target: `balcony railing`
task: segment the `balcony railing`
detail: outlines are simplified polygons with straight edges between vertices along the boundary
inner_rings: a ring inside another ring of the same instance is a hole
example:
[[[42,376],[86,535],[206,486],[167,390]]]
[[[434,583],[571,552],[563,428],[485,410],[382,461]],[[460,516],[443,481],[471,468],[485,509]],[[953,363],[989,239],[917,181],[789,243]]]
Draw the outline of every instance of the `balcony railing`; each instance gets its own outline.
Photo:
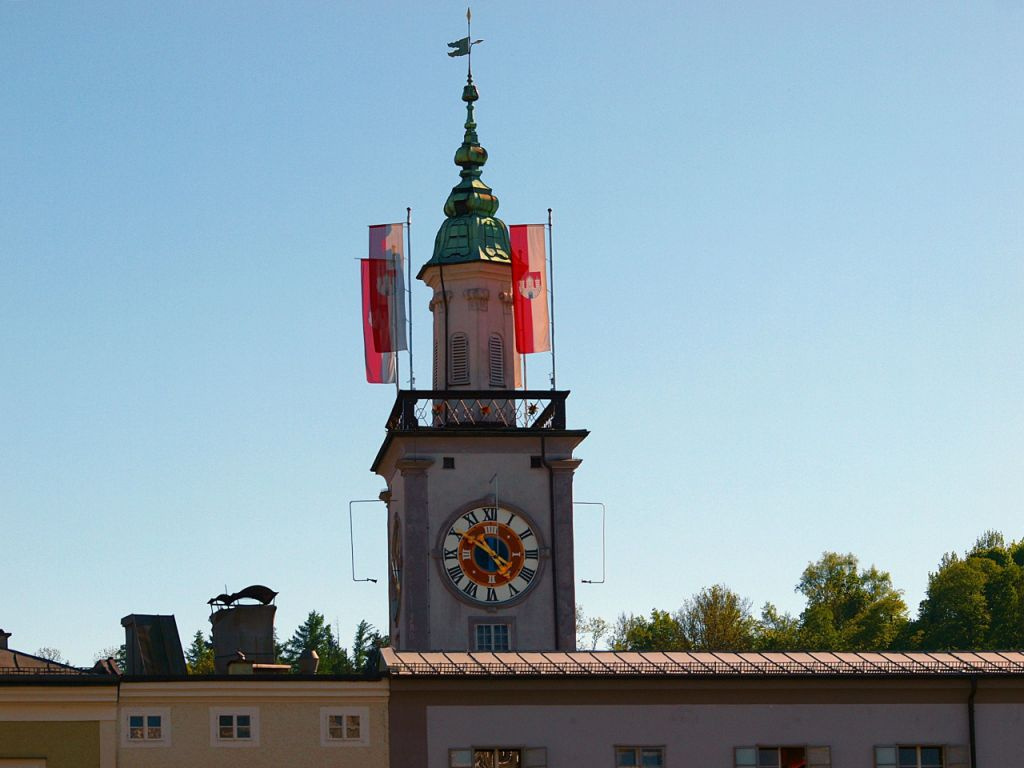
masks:
[[[388,431],[407,431],[421,429],[443,429],[464,428],[514,430],[540,430],[565,429],[565,400],[570,392],[549,390],[401,390],[386,425]]]

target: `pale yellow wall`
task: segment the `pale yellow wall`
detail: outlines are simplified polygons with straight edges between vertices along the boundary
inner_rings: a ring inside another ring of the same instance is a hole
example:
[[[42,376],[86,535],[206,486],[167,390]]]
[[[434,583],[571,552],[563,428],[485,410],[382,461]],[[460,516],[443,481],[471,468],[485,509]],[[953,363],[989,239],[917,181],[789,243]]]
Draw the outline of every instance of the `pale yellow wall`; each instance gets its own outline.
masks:
[[[114,768],[116,757],[115,727],[117,692],[116,685],[13,685],[0,687],[0,758],[30,757],[46,759],[50,768]]]
[[[121,732],[125,726],[123,713],[118,719],[119,768],[165,768],[192,765],[250,768],[291,766],[387,768],[388,762],[387,682],[314,681],[268,681],[239,680],[226,682],[123,683],[121,689],[120,712],[149,707],[170,710],[170,746],[125,746]],[[234,707],[259,709],[259,747],[213,747],[210,736],[210,708]],[[369,711],[369,746],[321,746],[320,713],[321,707],[366,707]]]

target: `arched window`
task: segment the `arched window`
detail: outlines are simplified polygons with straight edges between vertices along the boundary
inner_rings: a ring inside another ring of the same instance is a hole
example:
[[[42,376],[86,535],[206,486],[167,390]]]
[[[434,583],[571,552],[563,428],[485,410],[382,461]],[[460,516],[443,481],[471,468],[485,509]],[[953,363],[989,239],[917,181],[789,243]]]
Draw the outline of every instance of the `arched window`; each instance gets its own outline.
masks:
[[[469,347],[468,336],[464,333],[456,333],[450,338],[448,367],[449,371],[449,384],[454,385],[470,384]]]
[[[488,344],[489,372],[489,382],[491,387],[498,388],[505,388],[504,350],[503,339],[499,334],[493,334],[489,337]]]

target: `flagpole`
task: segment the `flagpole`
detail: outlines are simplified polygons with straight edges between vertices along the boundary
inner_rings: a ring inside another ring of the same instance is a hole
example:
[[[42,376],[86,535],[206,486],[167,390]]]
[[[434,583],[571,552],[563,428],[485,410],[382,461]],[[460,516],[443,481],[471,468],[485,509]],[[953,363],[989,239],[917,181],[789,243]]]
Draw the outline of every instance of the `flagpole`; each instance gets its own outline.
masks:
[[[408,349],[410,369],[409,374],[409,385],[411,390],[416,390],[415,383],[413,363],[413,333],[412,300],[411,290],[412,284],[411,267],[412,263],[411,250],[411,208],[407,206],[406,233],[407,237],[406,252],[407,280],[406,286],[408,307],[408,331],[409,335],[408,344]]]
[[[466,16],[467,20],[467,38],[468,46],[467,61],[468,79],[472,83],[471,56],[472,45],[471,26],[471,9],[467,7],[467,12]]]
[[[551,341],[551,374],[550,378],[552,391],[556,389],[555,334],[555,312],[554,291],[553,262],[552,237],[552,209],[548,207],[548,220],[547,224],[548,234],[548,250],[549,268],[548,272],[549,276],[548,285],[550,296],[550,309],[551,317],[550,321]]]

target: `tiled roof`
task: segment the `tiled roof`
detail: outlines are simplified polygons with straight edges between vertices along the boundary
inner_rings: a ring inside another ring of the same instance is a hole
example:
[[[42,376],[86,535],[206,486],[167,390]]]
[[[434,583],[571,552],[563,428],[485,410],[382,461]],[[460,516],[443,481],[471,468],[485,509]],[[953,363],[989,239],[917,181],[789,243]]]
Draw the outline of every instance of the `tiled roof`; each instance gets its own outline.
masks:
[[[393,676],[596,676],[632,677],[639,676],[703,677],[782,676],[870,676],[889,675],[940,676],[973,674],[996,675],[1024,675],[1024,651],[952,652],[745,652],[741,653],[727,652],[511,652],[489,653],[396,651],[386,647],[381,653],[383,671]]]

